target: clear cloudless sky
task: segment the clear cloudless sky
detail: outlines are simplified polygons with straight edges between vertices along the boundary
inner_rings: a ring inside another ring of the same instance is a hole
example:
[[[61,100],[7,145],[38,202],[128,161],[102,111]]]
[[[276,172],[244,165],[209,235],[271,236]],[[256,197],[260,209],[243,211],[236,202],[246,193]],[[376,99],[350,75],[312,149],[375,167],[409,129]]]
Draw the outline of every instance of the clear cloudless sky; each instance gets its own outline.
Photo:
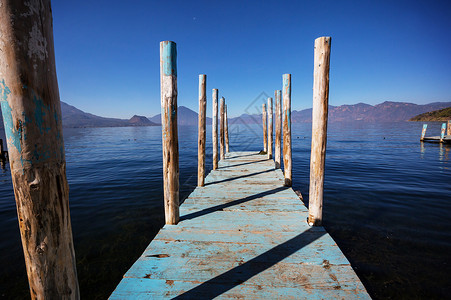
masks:
[[[103,116],[129,118],[135,114],[150,117],[160,112],[159,41],[169,40],[177,42],[178,84],[178,104],[198,111],[198,74],[207,74],[207,112],[211,115],[211,89],[218,88],[220,96],[225,96],[230,117],[240,115],[249,104],[263,92],[273,97],[275,89],[281,89],[283,73],[292,73],[292,110],[298,110],[312,107],[313,63],[314,39],[321,36],[331,36],[332,40],[329,101],[331,105],[354,104],[362,102],[374,105],[386,101],[401,101],[422,104],[440,101],[451,101],[451,0],[371,1],[364,0],[346,1],[177,1],[53,0],[52,4],[56,60],[61,100],[88,112]]]

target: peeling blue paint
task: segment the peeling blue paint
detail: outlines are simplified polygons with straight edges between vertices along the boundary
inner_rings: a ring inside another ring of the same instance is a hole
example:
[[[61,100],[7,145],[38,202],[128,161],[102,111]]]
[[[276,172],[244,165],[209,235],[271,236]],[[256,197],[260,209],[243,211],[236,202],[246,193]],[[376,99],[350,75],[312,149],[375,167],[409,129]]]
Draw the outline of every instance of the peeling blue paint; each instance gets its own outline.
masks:
[[[443,140],[445,135],[446,127],[446,123],[442,123],[441,132],[441,137],[439,137]]]
[[[8,145],[16,148],[19,153],[22,151],[21,142],[23,135],[23,125],[21,121],[18,122],[17,128],[15,128],[12,115],[12,110],[7,101],[8,95],[11,94],[11,90],[7,87],[4,79],[0,83],[0,99],[2,111],[5,130],[6,137],[8,142]]]
[[[43,117],[50,111],[49,107],[43,103],[42,99],[37,97],[36,95],[33,95],[33,100],[35,104],[35,111],[34,116],[35,122],[41,134],[45,133],[50,131],[51,127],[44,127]]]
[[[170,75],[177,76],[177,58],[176,43],[170,41],[167,41],[163,42],[162,56],[163,64],[163,70],[165,75],[170,76]]]

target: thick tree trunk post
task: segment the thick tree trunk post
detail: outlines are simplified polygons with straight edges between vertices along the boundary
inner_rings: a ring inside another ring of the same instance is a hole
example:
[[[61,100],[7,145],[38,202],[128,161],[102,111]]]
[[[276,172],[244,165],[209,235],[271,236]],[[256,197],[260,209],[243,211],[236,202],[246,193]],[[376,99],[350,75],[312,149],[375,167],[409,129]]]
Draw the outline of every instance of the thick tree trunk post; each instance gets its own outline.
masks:
[[[281,168],[281,132],[282,122],[281,101],[281,90],[276,90],[275,93],[275,108],[276,112],[275,113],[276,122],[275,129],[276,127],[275,138],[275,165],[276,169]]]
[[[165,220],[166,224],[173,225],[177,224],[179,220],[179,162],[178,139],[177,116],[177,58],[176,43],[169,41],[160,42],[160,67],[161,89],[161,111],[163,162],[164,203],[165,213]]]
[[[228,118],[227,109],[227,105],[225,105],[225,115],[224,119],[225,123],[224,125],[225,129],[225,141],[226,153],[229,153],[229,143],[228,126]]]
[[[79,299],[79,293],[69,207],[69,189],[66,177],[66,163],[61,118],[61,111],[55,63],[51,6],[49,0],[23,2],[19,1],[8,0],[0,2],[0,99],[9,154],[9,158],[21,236],[30,290],[32,299]]]
[[[263,133],[263,150],[266,154],[268,152],[267,139],[267,119],[266,104],[262,104],[262,115]]]
[[[448,120],[447,123],[447,134],[445,135],[450,136],[451,136],[451,120]]]
[[[284,168],[285,186],[292,186],[292,159],[291,136],[291,74],[284,74],[283,77],[283,150]]]
[[[310,174],[309,201],[309,214],[308,221],[310,226],[320,226],[322,222],[323,192],[327,134],[328,107],[329,85],[329,75],[330,59],[331,41],[331,37],[320,37],[315,40],[314,65],[313,103],[312,120],[312,142],[311,151]]]
[[[423,127],[421,135],[420,141],[423,141],[426,133],[427,127],[428,125],[427,124],[423,124]]]
[[[225,105],[225,100],[223,96],[220,101],[220,158],[222,161],[225,157],[225,153],[224,136],[225,132],[224,134],[225,127],[224,129]]]
[[[199,112],[198,119],[199,117],[198,124],[198,186],[200,187],[204,186],[205,172],[205,158],[206,136],[206,75],[201,74],[203,75],[199,75]]]
[[[216,170],[218,167],[218,89],[213,89],[212,92],[213,105],[212,124],[212,136],[213,156],[213,170]]]
[[[268,159],[272,159],[273,139],[273,107],[272,98],[268,98],[268,154],[267,152]]]

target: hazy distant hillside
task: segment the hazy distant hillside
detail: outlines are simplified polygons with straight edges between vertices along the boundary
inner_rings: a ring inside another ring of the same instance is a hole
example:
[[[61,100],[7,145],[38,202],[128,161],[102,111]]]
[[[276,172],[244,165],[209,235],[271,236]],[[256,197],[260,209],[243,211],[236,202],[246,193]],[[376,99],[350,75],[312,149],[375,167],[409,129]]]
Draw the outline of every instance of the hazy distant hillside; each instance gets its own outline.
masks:
[[[362,103],[360,103],[353,105],[329,106],[329,122],[353,121],[380,122],[405,121],[421,113],[445,108],[451,106],[451,102],[439,102],[423,105],[419,105],[411,103],[399,102],[390,102],[388,101],[374,106]],[[311,122],[312,114],[312,108],[299,111],[292,111],[292,123],[300,123]],[[246,124],[261,123],[262,121],[261,115],[250,115],[244,114],[239,117],[230,120],[231,123]]]
[[[409,121],[446,121],[451,120],[451,106],[447,108],[424,113],[416,116],[410,119]]]
[[[136,116],[136,115],[129,120],[124,119],[110,118],[106,118],[98,116],[88,113],[82,111],[73,106],[61,101],[62,119],[63,127],[77,128],[82,127],[116,127],[139,126],[153,126],[158,125],[145,118],[146,117]],[[3,128],[3,122],[2,117],[0,123],[0,128]]]
[[[177,115],[177,123],[180,125],[197,125],[198,123],[198,113],[184,106],[178,106]],[[161,124],[161,113],[150,118],[148,119],[151,121],[157,124]],[[211,118],[207,117],[206,120],[207,125],[212,123],[212,122]]]

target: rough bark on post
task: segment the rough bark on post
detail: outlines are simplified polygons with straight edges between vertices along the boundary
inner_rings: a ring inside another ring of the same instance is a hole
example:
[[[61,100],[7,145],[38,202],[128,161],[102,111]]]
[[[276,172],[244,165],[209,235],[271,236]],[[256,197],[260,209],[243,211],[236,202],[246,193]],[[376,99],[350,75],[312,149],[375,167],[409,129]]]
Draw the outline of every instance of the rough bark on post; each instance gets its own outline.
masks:
[[[225,125],[224,123],[225,133],[225,150],[227,154],[229,151],[229,143],[228,126],[228,118],[227,109],[227,105],[225,105],[225,114],[224,119]]]
[[[213,105],[212,124],[212,137],[213,157],[213,170],[216,170],[218,167],[218,89],[213,89],[212,92]]]
[[[31,295],[31,299],[79,299],[79,293],[69,207],[69,189],[66,177],[66,163],[61,118],[61,110],[55,63],[51,7],[50,0],[23,2],[25,1],[0,1],[0,99],[9,154],[10,167],[16,202],[20,231]]]
[[[268,150],[267,155],[268,159],[272,159],[273,139],[273,107],[272,98],[268,98]]]
[[[285,186],[292,186],[292,159],[291,136],[291,74],[283,74],[283,91],[282,89],[283,96],[283,152],[284,168]]]
[[[309,214],[308,221],[311,226],[320,226],[322,222],[323,192],[324,180],[324,175],[327,135],[328,105],[329,87],[329,73],[330,61],[331,37],[320,37],[315,40],[314,63],[313,105],[312,116],[312,141],[311,150],[310,173],[309,202]]]
[[[225,158],[225,153],[224,136],[225,132],[224,134],[225,127],[224,129],[225,105],[225,100],[223,96],[220,101],[220,158],[221,160]]]
[[[199,99],[198,132],[198,186],[204,186],[205,172],[205,158],[206,136],[206,75],[202,74],[203,75],[199,75]]]
[[[276,131],[275,134],[275,167],[277,168],[281,168],[281,130],[282,126],[281,97],[281,90],[276,90],[275,93],[275,111],[276,109],[275,116],[276,119],[275,124]]]
[[[178,223],[179,219],[179,161],[178,140],[177,117],[177,58],[176,43],[169,41],[164,41],[160,43],[160,70],[161,92],[161,110],[163,165],[164,200],[165,216],[165,223],[174,225]]]
[[[267,141],[267,119],[266,104],[262,104],[262,116],[263,134],[263,150],[266,154],[268,152]]]

